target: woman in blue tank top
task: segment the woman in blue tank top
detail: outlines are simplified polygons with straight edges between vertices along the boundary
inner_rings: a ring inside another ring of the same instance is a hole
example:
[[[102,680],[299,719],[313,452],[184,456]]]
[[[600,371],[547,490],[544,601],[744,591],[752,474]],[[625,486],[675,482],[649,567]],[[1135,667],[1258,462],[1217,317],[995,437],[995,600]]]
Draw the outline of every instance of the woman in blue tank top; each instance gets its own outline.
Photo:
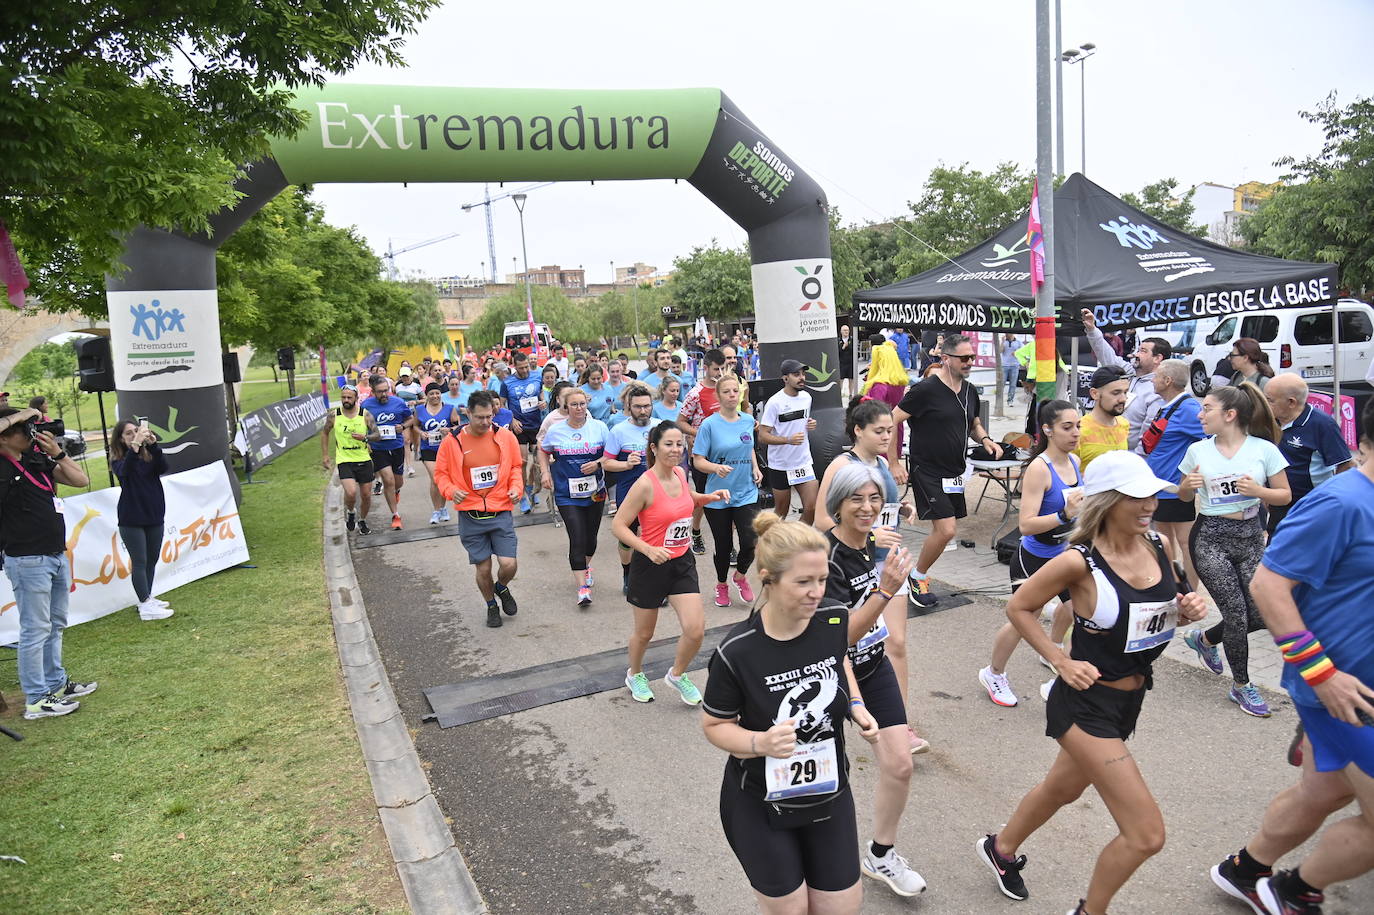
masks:
[[[424,400],[417,404],[414,411],[419,430],[419,456],[430,480],[430,497],[433,510],[429,522],[433,525],[449,521],[450,517],[447,505],[435,482],[433,468],[442,439],[450,430],[459,428],[462,422],[458,408],[443,401],[443,388],[438,382],[431,382],[426,386]]]
[[[1063,551],[1081,500],[1081,472],[1077,457],[1072,453],[1078,446],[1081,416],[1071,403],[1052,399],[1039,408],[1039,438],[1023,471],[1019,522],[1022,535],[1019,547],[1010,564],[1012,593],[1037,570]],[[994,704],[1009,707],[1017,705],[1018,701],[1005,674],[1006,664],[1021,638],[1009,621],[1001,627],[994,638],[990,665],[979,671],[979,679]],[[1050,637],[1057,644],[1062,642],[1072,620],[1072,607],[1069,595],[1067,591],[1059,595]]]
[[[817,512],[815,527],[823,532],[829,531],[836,522],[824,509],[831,481],[838,468],[853,462],[860,462],[876,469],[884,485],[884,510],[875,527],[899,528],[904,517],[909,521],[915,514],[910,502],[900,502],[900,490],[887,464],[886,454],[891,438],[895,433],[891,407],[884,402],[855,397],[846,412],[845,429],[854,447],[837,456],[825,471],[817,495]],[[882,613],[889,632],[885,647],[887,655],[894,668],[905,708],[910,712],[906,639],[909,586],[904,582]],[[908,738],[912,754],[929,751],[929,743],[908,726]],[[877,549],[875,553],[876,570],[881,575],[887,555],[887,550]]]

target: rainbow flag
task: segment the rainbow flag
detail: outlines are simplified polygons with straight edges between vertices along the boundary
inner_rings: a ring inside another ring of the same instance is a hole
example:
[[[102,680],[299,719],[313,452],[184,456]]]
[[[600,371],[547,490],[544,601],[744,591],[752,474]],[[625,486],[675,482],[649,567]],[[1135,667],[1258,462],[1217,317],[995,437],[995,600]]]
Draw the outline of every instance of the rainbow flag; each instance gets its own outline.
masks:
[[[1037,179],[1034,184],[1028,218],[1028,228],[1025,240],[1030,250],[1030,278],[1032,294],[1038,296],[1039,288],[1044,282],[1044,259],[1045,253],[1043,227],[1041,223]]]

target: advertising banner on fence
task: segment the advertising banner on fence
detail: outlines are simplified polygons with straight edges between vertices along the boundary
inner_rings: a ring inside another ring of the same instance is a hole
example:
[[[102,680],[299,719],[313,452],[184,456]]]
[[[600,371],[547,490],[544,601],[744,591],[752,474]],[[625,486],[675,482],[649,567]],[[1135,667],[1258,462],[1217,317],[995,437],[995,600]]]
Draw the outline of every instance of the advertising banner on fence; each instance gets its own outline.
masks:
[[[158,595],[249,559],[242,525],[223,462],[217,462],[163,477],[167,508],[163,540],[153,590]],[[117,521],[118,488],[109,488],[65,499],[64,515],[67,529],[67,554],[72,566],[74,587],[70,597],[69,626],[95,619],[136,604],[127,554],[119,536]],[[18,613],[8,578],[0,574],[0,644],[15,644],[19,636]]]
[[[271,404],[242,416],[240,422],[243,438],[240,449],[250,458],[254,468],[263,466],[312,436],[324,427],[329,407],[322,393],[317,391]]]

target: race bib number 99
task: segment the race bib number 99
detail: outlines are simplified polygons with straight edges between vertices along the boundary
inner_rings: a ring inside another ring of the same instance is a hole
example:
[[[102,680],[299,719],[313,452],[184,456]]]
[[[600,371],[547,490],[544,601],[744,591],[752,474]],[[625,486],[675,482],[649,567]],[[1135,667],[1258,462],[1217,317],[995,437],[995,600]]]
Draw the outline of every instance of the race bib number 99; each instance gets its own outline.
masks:
[[[1177,603],[1173,599],[1163,602],[1138,602],[1130,603],[1125,651],[1129,653],[1147,650],[1166,643],[1173,637],[1177,620]]]
[[[770,802],[794,797],[832,793],[838,789],[838,772],[835,743],[833,738],[814,743],[798,743],[792,755],[786,759],[777,759],[769,757],[765,759],[766,793],[765,800]]]
[[[487,465],[471,468],[471,474],[472,484],[475,490],[484,490],[494,486],[498,477],[499,465]]]

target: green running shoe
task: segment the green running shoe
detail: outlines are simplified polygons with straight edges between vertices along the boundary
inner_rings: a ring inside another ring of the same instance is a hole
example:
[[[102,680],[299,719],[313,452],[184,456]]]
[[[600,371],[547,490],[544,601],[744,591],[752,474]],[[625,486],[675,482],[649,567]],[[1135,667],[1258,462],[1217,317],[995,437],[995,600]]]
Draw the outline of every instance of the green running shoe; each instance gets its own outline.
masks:
[[[654,696],[647,676],[642,672],[631,674],[627,668],[625,683],[630,690],[635,701],[645,703],[654,701]]]
[[[702,700],[701,694],[695,685],[685,674],[680,677],[673,677],[670,669],[665,675],[664,682],[677,691],[684,703],[690,706],[698,705]]]

